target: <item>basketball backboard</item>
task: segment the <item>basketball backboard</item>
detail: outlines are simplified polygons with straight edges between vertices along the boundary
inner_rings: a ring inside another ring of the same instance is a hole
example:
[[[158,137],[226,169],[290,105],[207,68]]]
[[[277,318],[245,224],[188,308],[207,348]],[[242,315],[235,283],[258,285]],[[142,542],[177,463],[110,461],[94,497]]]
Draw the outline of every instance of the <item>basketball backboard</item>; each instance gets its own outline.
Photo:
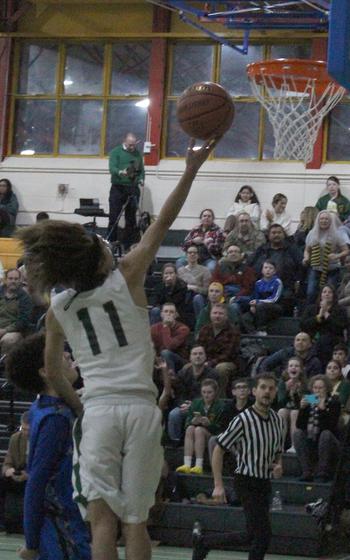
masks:
[[[350,91],[350,0],[332,0],[329,18],[328,62],[328,72],[338,83]]]

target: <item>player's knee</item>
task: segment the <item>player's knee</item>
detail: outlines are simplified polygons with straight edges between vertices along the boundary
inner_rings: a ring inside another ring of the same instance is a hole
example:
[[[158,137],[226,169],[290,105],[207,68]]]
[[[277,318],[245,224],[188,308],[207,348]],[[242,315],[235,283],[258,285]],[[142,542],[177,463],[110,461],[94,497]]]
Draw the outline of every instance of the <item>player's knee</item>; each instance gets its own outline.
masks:
[[[101,526],[105,527],[108,530],[116,531],[118,524],[118,517],[103,499],[93,500],[93,501],[89,503],[88,508],[89,519],[92,527]]]

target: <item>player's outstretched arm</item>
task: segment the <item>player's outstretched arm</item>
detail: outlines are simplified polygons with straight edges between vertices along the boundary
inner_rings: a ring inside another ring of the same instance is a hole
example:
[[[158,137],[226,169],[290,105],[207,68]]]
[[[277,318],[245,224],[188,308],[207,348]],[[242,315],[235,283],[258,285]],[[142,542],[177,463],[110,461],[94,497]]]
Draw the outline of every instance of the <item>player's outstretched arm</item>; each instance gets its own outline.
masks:
[[[63,374],[62,360],[65,336],[50,307],[46,316],[46,330],[45,353],[45,370],[47,378],[49,382],[56,392],[77,415],[80,415],[83,409],[80,400],[72,386]]]
[[[187,152],[185,171],[176,187],[166,200],[161,210],[157,219],[146,231],[137,247],[122,259],[120,264],[123,273],[129,285],[133,283],[143,282],[143,276],[152,262],[164,237],[179,213],[188,195],[193,182],[200,167],[204,163],[215,146],[222,137],[214,137],[209,140],[198,150],[194,150],[195,140],[191,139]]]

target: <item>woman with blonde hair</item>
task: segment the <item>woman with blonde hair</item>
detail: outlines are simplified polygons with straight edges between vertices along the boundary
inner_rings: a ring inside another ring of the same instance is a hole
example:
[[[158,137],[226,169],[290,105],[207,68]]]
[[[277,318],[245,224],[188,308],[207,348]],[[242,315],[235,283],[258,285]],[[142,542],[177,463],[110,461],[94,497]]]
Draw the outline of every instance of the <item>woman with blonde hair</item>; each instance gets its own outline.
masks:
[[[318,215],[313,227],[306,237],[303,264],[310,267],[308,275],[307,288],[307,303],[313,303],[314,302],[320,289],[329,283],[336,289],[339,282],[341,259],[347,256],[349,252],[348,245],[344,242],[344,238],[339,230],[341,223],[338,217],[335,213],[326,211],[321,211]]]

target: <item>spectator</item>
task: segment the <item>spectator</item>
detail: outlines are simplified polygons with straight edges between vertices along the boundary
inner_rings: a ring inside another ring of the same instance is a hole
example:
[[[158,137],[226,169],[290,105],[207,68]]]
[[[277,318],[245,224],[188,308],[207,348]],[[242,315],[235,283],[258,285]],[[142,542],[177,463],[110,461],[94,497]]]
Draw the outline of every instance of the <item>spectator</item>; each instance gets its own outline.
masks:
[[[318,209],[313,206],[306,206],[302,211],[300,215],[300,220],[296,230],[294,234],[294,241],[296,245],[300,251],[303,257],[305,247],[306,237],[313,227],[315,223],[316,218],[318,214]]]
[[[221,426],[221,431],[225,431],[230,423],[237,415],[245,410],[254,403],[254,398],[252,397],[249,382],[246,378],[236,378],[232,383],[231,393],[233,398],[226,402],[225,402],[222,413],[220,422]],[[208,450],[210,461],[211,462],[212,455],[217,442],[216,436],[212,436],[209,440],[208,445]],[[235,450],[233,447],[233,454],[235,457]]]
[[[0,237],[11,237],[15,228],[15,224],[19,206],[18,202],[17,197],[12,190],[12,183],[8,179],[4,178],[0,180]]]
[[[190,231],[186,237],[182,246],[183,250],[187,251],[188,247],[194,244],[198,247],[199,255],[199,263],[207,267],[212,272],[216,266],[217,258],[220,257],[224,241],[224,233],[219,226],[214,223],[215,216],[213,210],[209,209],[203,209],[200,214],[200,219],[201,223]],[[176,266],[179,268],[187,264],[187,260],[184,256],[177,260]]]
[[[224,287],[224,294],[225,298],[247,296],[252,294],[254,283],[256,278],[255,271],[244,262],[243,258],[244,258],[239,247],[234,245],[232,245],[227,248],[225,256],[218,263],[213,273],[213,281],[221,283]]]
[[[206,364],[207,357],[204,347],[199,345],[192,346],[190,354],[190,362],[187,364],[177,373],[173,386],[174,397],[173,402],[175,406],[168,414],[168,434],[170,439],[175,442],[181,442],[183,435],[183,430],[187,412],[193,400],[200,397],[200,389],[202,381],[209,378],[218,381],[219,377],[218,373],[211,367]]]
[[[348,318],[350,321],[350,257],[349,255],[345,258],[344,267],[341,276],[342,276],[340,284],[337,292],[338,300],[339,305],[345,309]]]
[[[186,304],[187,286],[185,282],[177,276],[176,266],[171,263],[167,263],[163,265],[162,274],[162,279],[160,283],[155,285],[151,300],[152,308],[150,311],[150,320],[151,324],[155,324],[161,320],[160,307],[166,303],[172,303],[175,305],[181,319],[181,320],[185,321],[188,308]]]
[[[240,338],[239,330],[235,327],[231,326],[228,320],[228,314],[227,309],[224,304],[215,303],[211,308],[210,315],[210,324],[204,326],[200,329],[197,342],[204,347],[206,352],[208,365],[215,368],[219,375],[219,385],[220,389],[219,394],[220,397],[225,397],[228,383],[238,368],[238,357]]]
[[[91,554],[87,529],[80,515],[78,505],[73,501],[72,472],[72,429],[74,414],[57,394],[48,379],[44,366],[45,334],[38,333],[23,341],[15,347],[7,358],[6,367],[9,380],[23,390],[40,394],[30,408],[30,441],[28,459],[28,479],[25,492],[24,513],[24,523],[25,543],[18,552],[18,556],[23,559],[48,559],[79,558],[83,560],[90,560]],[[72,385],[77,376],[77,372],[69,367],[60,355],[61,369],[66,381]]]
[[[321,211],[317,217],[314,226],[307,236],[303,260],[303,264],[310,267],[308,275],[307,288],[307,303],[314,303],[320,288],[328,283],[337,288],[340,280],[340,275],[341,259],[348,255],[349,249],[338,229],[340,225],[340,221],[336,214],[325,211]]]
[[[294,445],[302,470],[301,481],[310,482],[315,478],[321,482],[326,482],[332,479],[332,474],[340,446],[337,436],[337,429],[340,413],[340,403],[338,399],[331,396],[331,386],[327,377],[323,375],[317,375],[310,379],[309,389],[316,398],[313,403],[307,394],[301,399],[294,437]]]
[[[117,240],[118,221],[125,207],[125,228],[124,245],[126,250],[137,240],[136,213],[140,196],[140,189],[143,185],[145,175],[142,154],[136,149],[137,141],[136,136],[130,132],[125,136],[123,143],[112,149],[109,155],[109,169],[111,176],[111,187],[109,197],[109,213],[108,236],[109,241],[113,242]]]
[[[44,211],[40,211],[42,212],[38,212],[36,216],[36,222],[40,222],[41,221],[50,219],[50,217],[48,213]]]
[[[311,336],[305,332],[300,332],[295,336],[293,346],[281,349],[264,359],[261,363],[259,368],[259,372],[268,371],[272,371],[276,373],[276,375],[280,374],[287,365],[288,359],[295,356],[302,360],[304,373],[307,378],[309,378],[322,372],[322,365],[317,355],[317,350],[316,345],[312,343]]]
[[[262,278],[256,282],[252,298],[245,296],[236,299],[237,303],[243,311],[247,308],[250,310],[242,315],[241,319],[243,327],[247,333],[251,333],[257,331],[257,334],[266,334],[266,326],[273,320],[282,315],[283,311],[279,303],[282,292],[283,286],[281,281],[276,274],[276,265],[271,261],[267,260],[263,263],[262,270]]]
[[[193,401],[189,408],[186,421],[186,428],[184,448],[184,464],[175,470],[182,473],[203,474],[203,463],[204,455],[210,435],[220,434],[220,418],[222,413],[223,405],[218,399],[218,385],[214,379],[205,379],[201,385],[201,398]],[[193,455],[195,456],[195,466],[191,468]]]
[[[235,225],[236,219],[243,211],[250,216],[252,222],[257,229],[259,229],[260,216],[261,212],[260,204],[257,196],[252,187],[248,185],[243,185],[240,189],[237,194],[233,204],[229,209],[224,227],[225,231],[231,231]]]
[[[21,286],[21,275],[18,269],[10,269],[6,272],[4,281],[0,288],[0,349],[2,354],[6,354],[10,347],[19,340],[21,339],[31,326],[32,301],[30,297]]]
[[[349,412],[350,408],[350,383],[343,377],[341,365],[337,360],[331,359],[328,363],[326,367],[325,374],[329,380],[331,384],[331,396],[337,396],[341,405],[343,411]]]
[[[306,306],[300,320],[300,325],[303,331],[309,333],[311,337],[317,337],[317,341],[316,345],[319,357],[324,367],[332,355],[334,345],[344,340],[344,332],[348,325],[348,321],[346,313],[338,304],[336,295],[333,286],[324,286],[316,303]]]
[[[343,378],[349,380],[350,366],[348,362],[348,349],[346,344],[344,343],[340,343],[336,345],[335,345],[333,350],[332,359],[335,360],[340,363],[342,371]]]
[[[292,221],[290,215],[286,213],[286,208],[288,200],[286,196],[282,193],[278,193],[273,196],[272,202],[272,209],[267,209],[262,213],[261,222],[261,231],[268,231],[272,224],[278,224],[282,226],[288,238],[293,235],[292,226]]]
[[[8,448],[2,467],[2,475],[10,484],[10,488],[14,489],[18,489],[20,493],[24,492],[25,482],[28,478],[26,470],[29,432],[29,412],[24,412],[21,417],[20,429],[11,435]]]
[[[224,245],[224,250],[233,245],[238,246],[243,254],[248,257],[252,255],[260,246],[264,244],[266,240],[265,236],[262,232],[255,228],[253,223],[248,213],[246,212],[241,212],[237,217],[237,221],[233,230],[228,233]]]
[[[181,369],[186,362],[188,357],[187,344],[187,338],[190,332],[189,328],[182,323],[176,320],[177,312],[175,305],[171,302],[163,304],[161,312],[161,321],[151,326],[151,335],[157,355],[162,357],[166,362],[169,368],[176,372]]]
[[[277,398],[278,414],[283,419],[284,433],[284,441],[287,442],[287,435],[289,435],[290,447],[287,451],[289,453],[295,453],[295,449],[293,445],[293,438],[296,427],[296,421],[300,405],[301,398],[305,393],[307,385],[303,370],[303,361],[295,355],[288,360],[287,369],[283,372],[278,384]]]
[[[350,214],[350,203],[349,199],[342,195],[340,187],[340,183],[339,179],[335,176],[329,176],[326,182],[326,186],[328,193],[317,200],[316,207],[319,211],[326,210],[330,212],[336,212],[343,223]]]
[[[188,264],[183,266],[178,269],[178,277],[186,283],[187,287],[187,301],[193,302],[192,303],[196,319],[197,318],[201,310],[205,305],[207,297],[208,289],[211,279],[211,275],[207,267],[198,264],[199,253],[197,245],[190,245],[187,250],[186,253]]]
[[[201,311],[196,321],[195,330],[195,337],[197,338],[200,330],[203,326],[210,323],[210,314],[212,306],[217,303],[225,303],[224,293],[224,289],[222,284],[218,282],[213,282],[209,285],[208,294],[208,303]],[[239,321],[237,312],[232,306],[228,306],[227,309],[229,322],[233,325],[237,325]]]
[[[11,435],[7,452],[2,467],[1,494],[1,498],[3,506],[3,514],[4,524],[7,531],[11,532],[18,527],[22,527],[22,511],[19,512],[19,518],[15,520],[7,507],[7,498],[11,497],[11,501],[19,497],[19,505],[22,506],[22,502],[24,497],[25,487],[28,476],[27,471],[27,458],[29,438],[29,412],[24,412],[21,417],[20,429]]]
[[[248,259],[248,263],[254,268],[258,275],[265,260],[270,260],[275,263],[277,276],[280,278],[283,284],[283,290],[280,302],[283,308],[284,313],[291,314],[296,302],[296,294],[299,288],[301,263],[301,257],[296,247],[291,243],[286,240],[286,235],[283,227],[277,224],[272,224],[267,232],[268,242],[263,245],[256,250],[255,254]]]

